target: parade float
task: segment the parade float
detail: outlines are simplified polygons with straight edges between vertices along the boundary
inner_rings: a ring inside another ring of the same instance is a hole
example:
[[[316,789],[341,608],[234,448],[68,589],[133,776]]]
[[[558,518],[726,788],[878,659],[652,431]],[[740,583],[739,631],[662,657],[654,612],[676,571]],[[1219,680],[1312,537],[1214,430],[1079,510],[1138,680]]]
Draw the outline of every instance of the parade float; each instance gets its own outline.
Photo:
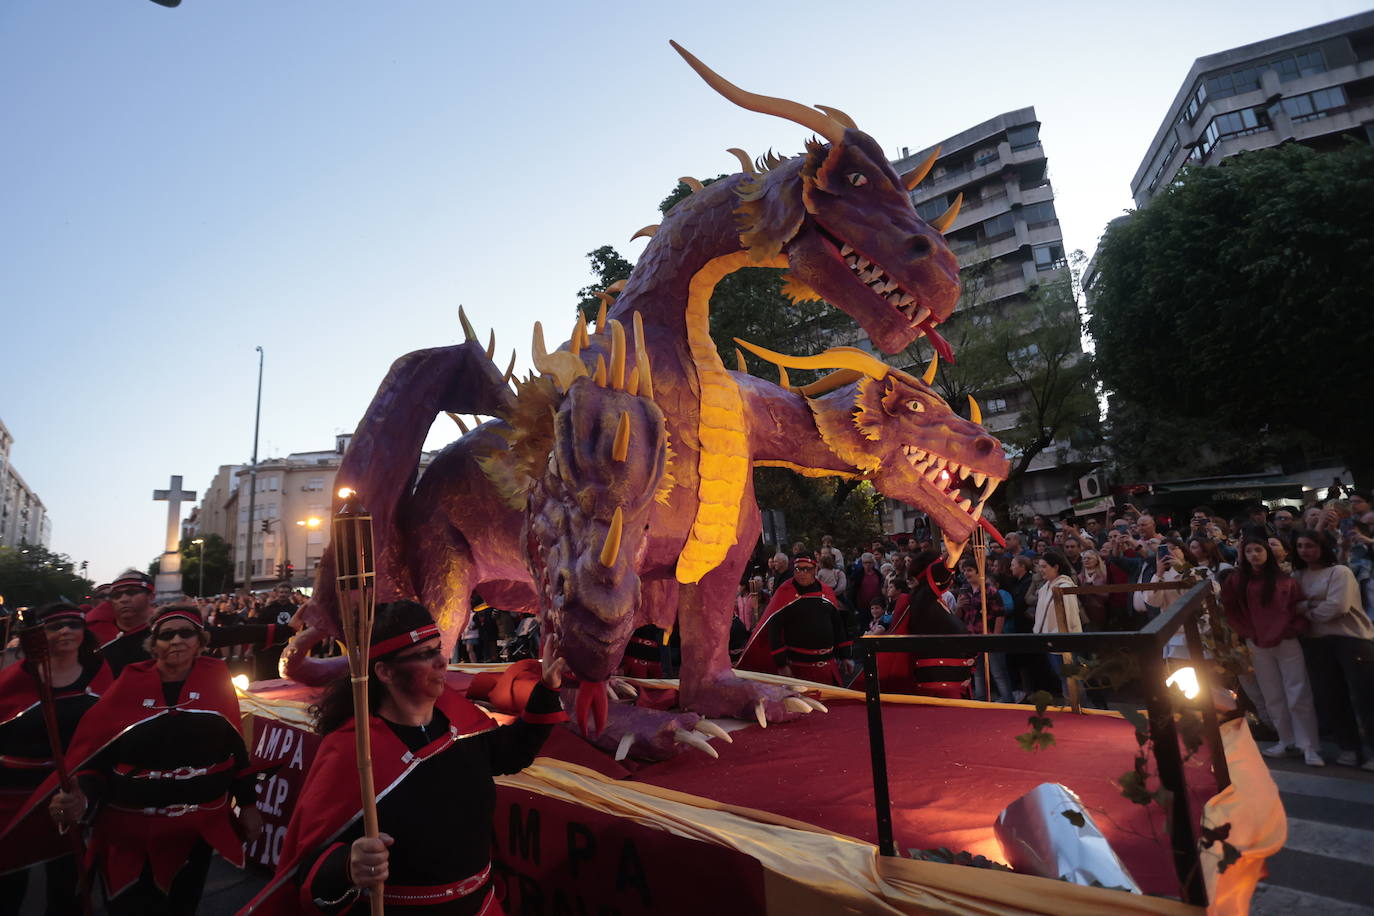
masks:
[[[845,112],[743,91],[674,45],[705,82],[735,105],[795,122],[812,134],[799,156],[754,158],[734,149],[740,171],[708,186],[685,178],[693,193],[669,211],[625,283],[606,292],[594,323],[580,315],[565,342],[549,351],[541,324],[533,326],[531,375],[517,380],[462,315],[465,343],[411,353],[396,360],[358,426],[336,479],[371,510],[374,600],[417,599],[433,612],[451,652],[479,593],[492,606],[533,614],[578,681],[564,696],[575,722],[557,730],[534,767],[500,781],[494,856],[510,913],[1089,913],[1243,911],[1267,856],[1283,842],[1282,808],[1242,721],[1202,714],[1210,753],[1181,756],[1162,671],[1143,725],[1111,712],[1056,716],[1050,741],[1045,710],[883,693],[882,654],[923,652],[916,635],[860,639],[866,694],[732,668],[727,650],[735,589],[761,532],[750,472],[759,465],[869,480],[880,493],[921,508],[941,530],[950,565],[985,522],[982,510],[1009,468],[1000,443],[983,426],[976,401],[963,418],[930,387],[934,368],[919,378],[854,347],[798,356],[739,341],[777,382],[722,364],[708,326],[711,292],[725,275],[747,266],[784,269],[793,300],[821,299],[850,316],[876,350],[894,355],[924,336],[939,358],[955,358],[938,329],[959,301],[958,263],[943,239],[959,208],[927,223],[908,197],[936,158],[901,176]],[[270,866],[318,739],[307,728],[311,687],[339,673],[339,662],[294,651],[283,657],[289,681],[263,683],[241,693],[255,761],[271,772],[260,793],[269,828],[250,856]],[[633,630],[646,624],[678,632],[683,650],[679,679],[630,681],[615,677]],[[518,714],[520,668],[452,669],[451,683],[486,701],[496,717]],[[1050,638],[1028,634],[933,646],[934,652],[1097,651],[1094,634]],[[448,446],[416,481],[420,447],[440,412],[492,417]],[[1203,599],[1187,592],[1157,629],[1119,647],[1148,658],[1174,630],[1195,631]],[[318,629],[339,635],[340,596],[328,551],[306,617]],[[1123,796],[1120,773],[1136,772],[1155,805]],[[786,369],[830,370],[812,385],[791,386]],[[1033,748],[1017,746],[1030,717]]]

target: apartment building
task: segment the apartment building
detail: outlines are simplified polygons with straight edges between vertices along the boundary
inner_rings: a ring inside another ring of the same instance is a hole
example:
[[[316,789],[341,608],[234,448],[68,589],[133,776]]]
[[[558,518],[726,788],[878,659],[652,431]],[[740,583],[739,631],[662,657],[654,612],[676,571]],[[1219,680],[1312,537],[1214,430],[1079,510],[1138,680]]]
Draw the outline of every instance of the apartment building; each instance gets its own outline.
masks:
[[[11,464],[10,454],[14,438],[4,423],[0,420],[0,547],[17,547],[24,543],[48,547],[51,537],[51,523],[43,503]]]
[[[941,151],[928,177],[912,192],[912,201],[921,217],[934,221],[962,194],[962,210],[946,235],[963,271],[964,295],[953,317],[941,329],[953,341],[993,316],[1014,316],[1038,285],[1064,278],[1069,265],[1054,202],[1054,195],[1035,108],[1029,107],[1001,114],[915,153],[906,149],[893,166],[900,175],[926,159],[937,145]],[[1054,513],[1068,507],[1069,488],[1083,471],[1086,458],[1060,442],[1036,456],[1009,502],[1015,512]],[[996,433],[1015,428],[1021,420],[1026,391],[1009,382],[978,393],[986,426]],[[915,511],[889,499],[885,504],[885,524],[890,531],[910,530]],[[1077,311],[1064,313],[1061,320],[1078,324]],[[924,366],[911,365],[900,367],[919,375]]]
[[[1209,166],[1242,152],[1296,142],[1316,148],[1328,148],[1349,142],[1348,137],[1374,144],[1374,10],[1199,58],[1193,63],[1131,181],[1132,194],[1138,209],[1170,184],[1184,166]]]

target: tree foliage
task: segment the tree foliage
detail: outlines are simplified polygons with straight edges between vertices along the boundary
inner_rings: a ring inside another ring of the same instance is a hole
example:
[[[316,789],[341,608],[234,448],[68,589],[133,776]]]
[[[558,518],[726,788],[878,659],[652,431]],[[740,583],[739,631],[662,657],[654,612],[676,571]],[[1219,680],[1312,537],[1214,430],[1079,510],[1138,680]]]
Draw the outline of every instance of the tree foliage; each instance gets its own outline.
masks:
[[[11,607],[35,606],[58,600],[81,602],[90,595],[94,588],[94,583],[77,572],[74,564],[67,555],[53,552],[42,546],[25,544],[15,548],[0,548],[0,594],[3,598],[3,603]]]
[[[204,542],[201,546],[194,543],[194,538],[183,537],[179,546],[181,558],[182,594],[199,597],[224,593],[232,589],[230,552],[228,543],[218,534],[204,535]],[[149,576],[155,577],[160,571],[161,555],[150,562],[147,571]],[[201,561],[205,563],[203,585],[205,595],[201,595]]]
[[[1340,456],[1366,485],[1374,468],[1370,426],[1360,417],[1368,382],[1367,360],[1374,349],[1374,323],[1367,314],[1374,274],[1374,152],[1359,143],[1328,153],[1293,144],[1232,157],[1219,167],[1191,169],[1143,209],[1111,224],[1100,245],[1089,328],[1096,343],[1100,376],[1110,396],[1112,445],[1123,464],[1144,476],[1247,471],[1270,461]]]

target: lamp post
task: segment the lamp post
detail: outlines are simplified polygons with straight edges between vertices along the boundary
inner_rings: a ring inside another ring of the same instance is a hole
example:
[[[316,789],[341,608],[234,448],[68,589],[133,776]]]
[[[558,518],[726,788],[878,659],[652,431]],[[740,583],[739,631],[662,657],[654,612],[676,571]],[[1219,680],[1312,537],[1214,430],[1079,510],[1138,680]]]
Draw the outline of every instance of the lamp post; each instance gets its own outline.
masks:
[[[204,598],[204,538],[196,538],[191,542],[198,546],[198,564],[199,568],[198,597]]]
[[[304,546],[305,571],[308,585],[309,565],[310,554],[309,549],[308,532],[318,529],[322,523],[322,518],[311,516],[302,520],[297,520],[295,524],[299,527],[307,529],[306,540]]]
[[[259,356],[259,366],[252,461],[249,476],[249,489],[246,528],[245,564],[244,579],[246,589],[251,594],[253,586],[253,545],[256,484],[262,384],[264,353],[262,346],[256,346],[256,350]]]

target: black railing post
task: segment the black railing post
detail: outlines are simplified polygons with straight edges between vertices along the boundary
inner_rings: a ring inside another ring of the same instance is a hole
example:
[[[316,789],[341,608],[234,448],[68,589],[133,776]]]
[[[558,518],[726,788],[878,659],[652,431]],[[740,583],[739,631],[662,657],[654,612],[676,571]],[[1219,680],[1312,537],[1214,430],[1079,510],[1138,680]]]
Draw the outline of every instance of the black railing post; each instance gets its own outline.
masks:
[[[870,640],[862,638],[856,643],[863,657],[865,680],[865,692],[873,776],[874,800],[880,854],[887,856],[896,856],[894,840],[881,704],[876,648]]]
[[[1168,673],[1162,657],[1144,660],[1142,667],[1150,732],[1159,784],[1171,794],[1170,829],[1173,860],[1184,900],[1195,905],[1206,905],[1207,896],[1199,861],[1177,731],[1173,716],[1173,710],[1166,681]]]

